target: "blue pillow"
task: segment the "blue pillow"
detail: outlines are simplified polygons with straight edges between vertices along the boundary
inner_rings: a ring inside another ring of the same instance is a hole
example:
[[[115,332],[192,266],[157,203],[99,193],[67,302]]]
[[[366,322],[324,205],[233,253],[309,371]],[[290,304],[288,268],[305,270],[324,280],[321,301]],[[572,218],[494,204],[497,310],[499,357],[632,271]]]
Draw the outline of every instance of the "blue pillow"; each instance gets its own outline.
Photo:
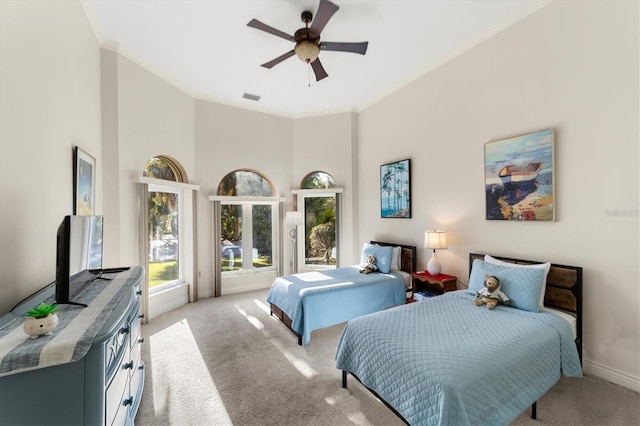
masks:
[[[378,268],[379,272],[384,273],[389,273],[393,254],[393,246],[381,246],[365,243],[363,247],[360,264],[365,266],[367,256],[372,255],[375,257],[375,263]]]
[[[501,289],[511,300],[510,306],[527,311],[535,312],[539,312],[539,300],[545,281],[545,274],[543,269],[527,268],[523,268],[490,264],[479,259],[473,261],[468,288],[468,292],[475,295],[484,286],[485,275],[492,275],[498,277],[501,283]]]

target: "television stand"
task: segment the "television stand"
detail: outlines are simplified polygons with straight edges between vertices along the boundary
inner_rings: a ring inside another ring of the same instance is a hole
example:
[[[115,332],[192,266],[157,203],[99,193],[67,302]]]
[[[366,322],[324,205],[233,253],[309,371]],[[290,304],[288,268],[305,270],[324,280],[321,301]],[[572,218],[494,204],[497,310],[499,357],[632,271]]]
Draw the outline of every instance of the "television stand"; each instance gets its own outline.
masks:
[[[54,300],[55,284],[51,284],[21,303],[0,320],[3,332],[0,340],[0,425],[26,424],[59,425],[132,425],[140,403],[144,385],[145,367],[140,356],[143,342],[141,330],[141,285],[145,272],[143,267],[137,266],[114,275],[110,281],[95,281],[91,289],[77,295],[75,304],[87,302],[88,306],[81,311],[62,305],[59,314],[60,322],[51,335],[31,340],[22,330],[25,313],[35,305]],[[67,359],[40,357],[41,354],[64,353],[69,345],[73,354]],[[48,388],[47,397],[38,397],[36,389]],[[71,333],[82,337],[69,340]]]

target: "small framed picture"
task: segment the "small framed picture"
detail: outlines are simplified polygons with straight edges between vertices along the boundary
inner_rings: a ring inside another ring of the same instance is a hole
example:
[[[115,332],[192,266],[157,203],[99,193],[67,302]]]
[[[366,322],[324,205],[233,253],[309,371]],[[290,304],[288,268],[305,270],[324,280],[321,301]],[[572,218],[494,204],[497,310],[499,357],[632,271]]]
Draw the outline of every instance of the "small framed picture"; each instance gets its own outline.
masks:
[[[380,186],[381,218],[411,218],[411,196],[410,173],[410,159],[380,165]]]
[[[96,160],[90,155],[77,146],[74,149],[74,182],[73,186],[74,194],[74,206],[73,210],[74,215],[93,215],[95,210],[95,180]]]

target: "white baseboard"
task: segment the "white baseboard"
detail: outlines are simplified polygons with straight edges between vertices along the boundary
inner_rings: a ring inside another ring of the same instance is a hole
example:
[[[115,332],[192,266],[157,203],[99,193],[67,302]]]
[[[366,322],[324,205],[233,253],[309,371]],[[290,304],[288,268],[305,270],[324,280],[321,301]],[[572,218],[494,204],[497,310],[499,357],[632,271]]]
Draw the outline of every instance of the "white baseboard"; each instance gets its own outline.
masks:
[[[631,390],[640,393],[640,378],[628,374],[589,360],[583,359],[583,370],[585,374],[603,379]]]
[[[183,283],[183,284],[172,287],[160,292],[149,295],[149,320],[156,317],[181,306],[188,303],[189,299],[188,294],[188,283]]]
[[[226,295],[243,292],[270,288],[277,275],[275,270],[260,272],[255,272],[247,274],[227,275],[222,277],[221,290],[221,295]]]

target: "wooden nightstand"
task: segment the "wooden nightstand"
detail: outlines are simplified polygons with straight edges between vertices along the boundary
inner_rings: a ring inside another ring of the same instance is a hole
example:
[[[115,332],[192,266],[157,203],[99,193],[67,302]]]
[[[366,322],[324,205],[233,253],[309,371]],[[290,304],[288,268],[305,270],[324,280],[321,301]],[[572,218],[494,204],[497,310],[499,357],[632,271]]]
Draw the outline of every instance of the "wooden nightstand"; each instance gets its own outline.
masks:
[[[412,278],[413,292],[430,291],[440,293],[457,290],[457,278],[454,276],[444,274],[440,274],[435,276],[430,275],[427,271],[417,272],[411,274]]]

